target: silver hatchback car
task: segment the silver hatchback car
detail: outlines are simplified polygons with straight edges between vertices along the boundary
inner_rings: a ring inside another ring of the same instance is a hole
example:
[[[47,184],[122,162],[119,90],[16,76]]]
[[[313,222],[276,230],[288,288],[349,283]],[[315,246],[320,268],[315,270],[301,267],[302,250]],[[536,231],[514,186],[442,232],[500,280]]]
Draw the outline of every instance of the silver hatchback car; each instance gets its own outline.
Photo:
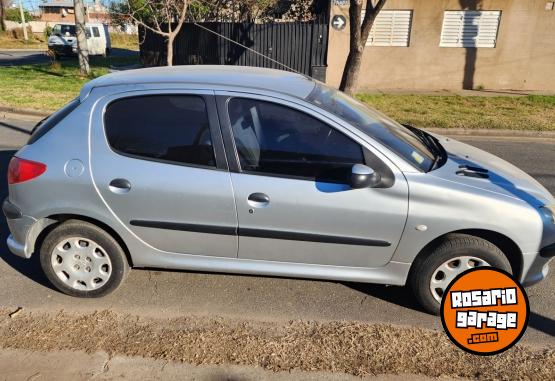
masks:
[[[110,293],[122,283],[130,267],[144,267],[286,276],[401,285],[410,284],[418,301],[430,312],[437,313],[444,289],[457,274],[476,266],[493,266],[513,273],[525,286],[538,282],[547,275],[549,259],[555,255],[555,200],[549,192],[527,174],[499,158],[457,141],[399,124],[342,93],[302,75],[270,69],[221,66],[184,66],[135,70],[106,75],[84,85],[79,96],[36,127],[27,145],[17,152],[8,169],[9,196],[2,205],[11,233],[7,242],[12,253],[27,258],[36,252],[46,275],[55,287],[72,296],[95,297]]]

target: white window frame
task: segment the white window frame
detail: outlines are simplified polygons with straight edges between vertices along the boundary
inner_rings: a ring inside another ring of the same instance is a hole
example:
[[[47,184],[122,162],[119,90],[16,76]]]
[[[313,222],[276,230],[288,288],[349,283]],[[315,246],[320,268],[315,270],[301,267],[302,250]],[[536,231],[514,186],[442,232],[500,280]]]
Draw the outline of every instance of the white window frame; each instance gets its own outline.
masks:
[[[501,10],[445,10],[444,14],[439,46],[444,47],[475,48],[494,48],[496,47],[501,16]]]
[[[395,47],[408,47],[410,44],[410,39],[412,30],[413,10],[411,9],[400,9],[396,10],[389,9],[385,10],[381,10],[377,15],[366,42],[366,46]],[[365,10],[363,10],[361,16],[361,21],[363,21],[365,16]],[[376,33],[379,33],[380,37],[376,37]]]

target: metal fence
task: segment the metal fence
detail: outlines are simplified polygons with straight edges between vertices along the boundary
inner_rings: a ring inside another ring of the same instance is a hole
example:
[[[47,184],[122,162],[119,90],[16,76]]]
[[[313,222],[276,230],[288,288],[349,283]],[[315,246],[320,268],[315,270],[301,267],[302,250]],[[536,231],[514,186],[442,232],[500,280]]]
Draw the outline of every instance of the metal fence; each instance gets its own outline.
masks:
[[[174,65],[204,64],[235,65],[265,67],[287,70],[287,67],[320,80],[325,80],[326,63],[328,43],[328,23],[324,17],[318,20],[306,22],[277,22],[260,24],[252,23],[210,22],[199,23],[200,27],[192,23],[186,23],[174,41]],[[139,32],[142,43],[140,48],[141,60],[145,66],[160,66],[166,64],[166,43],[163,37],[141,27]],[[248,49],[256,51],[264,56],[254,53]],[[271,60],[278,61],[281,65]]]

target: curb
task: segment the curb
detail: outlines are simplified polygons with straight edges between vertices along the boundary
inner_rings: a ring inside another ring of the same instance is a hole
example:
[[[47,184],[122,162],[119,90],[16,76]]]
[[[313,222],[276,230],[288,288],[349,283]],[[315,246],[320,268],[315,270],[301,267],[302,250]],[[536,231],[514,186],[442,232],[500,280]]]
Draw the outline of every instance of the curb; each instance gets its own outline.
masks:
[[[18,115],[24,116],[45,117],[49,116],[52,112],[43,111],[39,111],[27,109],[20,109],[12,107],[0,106],[0,112],[8,113]]]
[[[487,137],[498,138],[522,138],[545,139],[555,139],[555,131],[537,131],[497,129],[473,129],[451,128],[423,128],[428,132],[442,135],[482,137],[487,138]]]

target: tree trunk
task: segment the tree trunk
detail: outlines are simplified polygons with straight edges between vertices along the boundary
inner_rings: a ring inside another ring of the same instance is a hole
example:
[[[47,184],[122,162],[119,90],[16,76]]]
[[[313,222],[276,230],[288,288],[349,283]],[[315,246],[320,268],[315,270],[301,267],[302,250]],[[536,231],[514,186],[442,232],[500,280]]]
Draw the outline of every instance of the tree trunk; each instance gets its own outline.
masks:
[[[2,31],[6,31],[5,18],[5,9],[4,5],[3,0],[0,0],[0,30]]]
[[[350,95],[353,95],[356,89],[356,85],[358,80],[364,49],[363,47],[357,47],[359,48],[350,50],[345,66],[340,86],[340,90]]]
[[[85,13],[84,9],[83,0],[74,0],[74,5],[75,19],[77,39],[78,55],[80,71],[81,75],[85,76],[90,74],[89,57],[88,50],[86,33],[85,28]]]
[[[167,39],[167,66],[173,66],[173,44],[175,36],[173,33],[170,33],[170,34]]]
[[[364,20],[361,21],[362,4],[362,0],[351,0],[349,8],[350,49],[344,69],[340,86],[340,90],[352,96],[356,90],[360,70],[365,46],[371,29],[378,14],[387,0],[379,0],[374,6],[372,0],[366,0],[366,8]]]

